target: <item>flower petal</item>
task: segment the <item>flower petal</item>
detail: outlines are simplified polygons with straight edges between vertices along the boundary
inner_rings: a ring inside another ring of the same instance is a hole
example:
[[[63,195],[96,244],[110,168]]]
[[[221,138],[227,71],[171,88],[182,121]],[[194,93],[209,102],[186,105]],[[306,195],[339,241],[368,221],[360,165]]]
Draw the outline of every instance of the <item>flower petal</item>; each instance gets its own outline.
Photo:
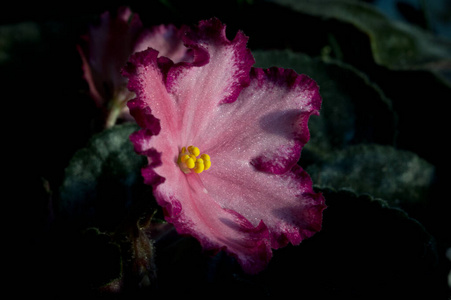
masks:
[[[193,59],[192,51],[184,45],[182,38],[183,36],[184,30],[178,28],[173,25],[162,25],[158,26],[155,26],[150,29],[143,31],[137,41],[133,52],[138,52],[143,51],[150,47],[159,51],[159,56],[164,56],[170,58],[175,64],[183,61],[187,62],[191,62]]]
[[[283,174],[292,168],[299,160],[301,149],[309,139],[308,121],[311,114],[318,114],[321,102],[317,84],[307,76],[298,74],[292,70],[278,68],[264,69],[252,68],[250,86],[242,91],[237,101],[233,103],[220,105],[217,109],[210,111],[206,118],[210,120],[204,127],[198,129],[199,137],[195,142],[212,156],[226,157],[246,163],[251,163],[257,170],[277,174]],[[209,138],[213,135],[220,138]]]
[[[233,41],[229,41],[225,34],[225,27],[217,18],[201,22],[193,29],[186,28],[185,45],[193,50],[193,61],[174,64],[158,56],[157,52],[151,49],[138,52],[131,56],[128,64],[123,73],[129,80],[129,89],[137,94],[137,98],[127,104],[131,110],[135,110],[135,114],[140,114],[139,110],[144,106],[148,107],[155,118],[160,120],[161,127],[168,131],[164,133],[178,142],[178,147],[182,147],[194,140],[198,128],[210,120],[205,117],[215,107],[222,103],[230,103],[236,100],[241,90],[249,84],[249,71],[254,61],[250,52],[246,47],[247,39],[240,31]],[[134,117],[144,122],[144,117]]]
[[[166,83],[168,91],[178,104],[182,113],[183,134],[187,143],[194,139],[197,129],[207,119],[203,116],[219,104],[224,103],[234,102],[243,88],[249,84],[249,72],[254,60],[246,45],[248,39],[242,32],[238,32],[232,41],[228,40],[225,33],[225,26],[218,19],[211,19],[199,23],[197,27],[186,29],[185,45],[193,50],[194,61],[191,63],[178,65],[168,71]]]
[[[321,194],[315,193],[312,188],[312,183],[308,174],[297,165],[283,175],[270,174],[253,170],[250,166],[245,166],[234,160],[230,165],[236,169],[229,173],[225,170],[211,169],[204,173],[202,178],[205,188],[213,198],[214,202],[229,210],[238,212],[254,226],[262,221],[268,229],[270,234],[267,242],[275,249],[285,246],[289,242],[297,246],[303,239],[311,236],[321,229],[322,217],[322,212],[325,207],[324,200]]]
[[[164,76],[161,71],[158,56],[158,51],[150,48],[144,51],[136,53],[130,57],[129,61],[121,73],[129,79],[128,86],[129,90],[135,92],[137,96],[127,103],[131,113],[140,127],[150,131],[152,135],[156,135],[160,132],[160,128],[164,127],[168,134],[176,132],[178,121],[173,117],[177,112],[176,104],[167,92],[164,82]]]
[[[288,242],[297,244],[304,238],[310,236],[321,228],[322,212],[325,206],[323,197],[313,191],[311,181],[307,173],[297,166],[302,146],[309,140],[308,121],[311,114],[318,114],[321,102],[316,83],[305,75],[299,75],[291,70],[273,68],[268,70],[252,69],[250,86],[242,91],[238,99],[234,103],[224,104],[211,113],[209,131],[214,132],[215,138],[197,140],[196,144],[201,145],[212,158],[212,167],[201,176],[208,192],[213,195],[219,195],[214,200],[222,206],[238,212],[255,225],[262,220],[271,232],[271,247],[276,248],[283,246]]]
[[[198,106],[203,103],[225,103],[235,101],[242,88],[248,85],[248,74],[255,61],[246,45],[248,39],[242,32],[238,32],[232,41],[228,40],[225,32],[226,26],[217,19],[213,18],[206,21],[201,21],[198,26],[191,28],[187,28],[184,39],[185,45],[189,48],[193,49],[193,54],[197,59],[196,65],[203,68],[192,68],[190,64],[186,64],[184,67],[176,68],[169,74],[167,83],[169,91],[174,94],[181,92],[188,96],[186,101],[191,101]],[[197,91],[196,95],[190,95],[186,91]]]
[[[176,185],[162,184],[156,188],[155,195],[158,202],[164,209],[166,213],[166,221],[173,223],[179,234],[188,234],[198,239],[204,250],[215,253],[222,249],[235,257],[247,273],[256,273],[262,270],[270,260],[272,253],[269,243],[269,232],[265,225],[261,222],[255,226],[237,212],[223,208],[214,201],[214,195],[204,192],[203,185],[199,177],[192,173],[193,177],[182,175]],[[173,183],[174,177],[166,181]]]
[[[132,53],[150,48],[156,49],[160,56],[164,56],[175,62],[186,61],[193,61],[192,51],[184,46],[182,38],[184,30],[180,30],[172,25],[162,25],[153,27],[145,30],[138,14],[133,14],[129,7],[120,7],[114,16],[107,11],[100,16],[100,25],[91,27],[85,38],[86,43],[77,46],[81,58],[85,78],[88,84],[91,96],[99,108],[104,110],[107,120],[107,127],[115,123],[117,117],[127,120],[131,119],[128,109],[124,104],[134,96],[127,88],[127,79],[122,76],[120,72]]]

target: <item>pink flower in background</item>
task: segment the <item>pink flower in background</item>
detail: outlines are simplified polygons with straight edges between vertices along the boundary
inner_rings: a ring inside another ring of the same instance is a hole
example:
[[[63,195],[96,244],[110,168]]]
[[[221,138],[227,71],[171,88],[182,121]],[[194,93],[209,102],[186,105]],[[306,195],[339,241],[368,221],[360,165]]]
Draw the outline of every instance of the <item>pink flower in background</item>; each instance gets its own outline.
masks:
[[[129,88],[137,97],[128,102],[130,112],[142,129],[132,134],[131,139],[137,152],[148,157],[148,165],[142,171],[145,182],[153,187],[155,198],[165,211],[166,221],[173,223],[179,233],[191,235],[198,239],[205,250],[224,250],[235,257],[247,273],[261,272],[272,256],[272,250],[291,243],[295,245],[321,229],[322,212],[325,207],[323,195],[313,192],[310,176],[297,164],[303,146],[309,140],[308,119],[313,114],[317,114],[322,103],[316,83],[306,76],[287,69],[273,68],[265,70],[251,67],[255,61],[246,46],[247,37],[240,31],[231,42],[226,38],[225,27],[218,19],[211,19],[186,30],[183,40],[187,48],[192,49],[192,60],[177,63],[159,55],[155,49],[149,49],[133,54],[123,73],[129,80]]]
[[[90,94],[98,107],[105,111],[106,127],[114,125],[118,117],[127,120],[133,120],[129,114],[126,102],[134,96],[127,88],[127,79],[122,76],[120,72],[131,54],[151,47],[158,50],[160,54],[168,57],[177,62],[184,60],[188,61],[192,59],[190,52],[182,43],[181,31],[172,25],[162,25],[144,29],[138,15],[133,13],[128,7],[120,7],[115,17],[108,12],[103,13],[100,17],[100,25],[91,27],[88,34],[84,37],[85,43],[77,48],[82,59],[84,75],[89,87]]]

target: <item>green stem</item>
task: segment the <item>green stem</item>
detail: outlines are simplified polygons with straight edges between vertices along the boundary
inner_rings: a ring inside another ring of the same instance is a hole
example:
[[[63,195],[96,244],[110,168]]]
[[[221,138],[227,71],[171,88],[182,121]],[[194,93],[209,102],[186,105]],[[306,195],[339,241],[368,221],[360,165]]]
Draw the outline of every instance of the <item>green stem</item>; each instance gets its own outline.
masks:
[[[113,127],[116,123],[120,113],[122,109],[122,103],[115,98],[110,102],[112,103],[111,108],[108,112],[105,124],[105,128],[109,128]]]

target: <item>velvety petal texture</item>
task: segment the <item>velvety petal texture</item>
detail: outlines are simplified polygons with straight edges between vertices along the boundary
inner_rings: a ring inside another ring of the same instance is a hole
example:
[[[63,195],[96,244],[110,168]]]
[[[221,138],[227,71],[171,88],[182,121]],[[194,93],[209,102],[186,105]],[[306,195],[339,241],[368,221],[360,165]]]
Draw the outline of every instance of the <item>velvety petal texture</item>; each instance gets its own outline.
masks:
[[[297,164],[303,146],[309,140],[308,121],[311,114],[318,114],[321,100],[316,83],[305,75],[298,75],[294,71],[278,68],[264,70],[252,67],[254,60],[246,46],[247,38],[242,32],[238,32],[233,40],[226,39],[225,25],[216,19],[210,19],[190,28],[184,27],[183,40],[185,47],[191,49],[192,60],[175,63],[158,56],[158,52],[150,48],[132,55],[123,73],[129,80],[129,88],[137,97],[128,102],[130,111],[142,129],[131,136],[136,152],[148,156],[149,164],[142,171],[145,182],[152,185],[156,199],[165,211],[167,221],[173,223],[178,232],[195,236],[206,250],[216,251],[224,250],[235,257],[246,272],[253,273],[261,271],[268,263],[272,255],[272,250],[291,243],[295,245],[321,229],[322,212],[325,207],[323,196],[313,191],[310,176]],[[191,145],[197,146],[211,157],[212,167],[200,174],[194,173],[185,174],[178,165],[178,156],[181,149]]]

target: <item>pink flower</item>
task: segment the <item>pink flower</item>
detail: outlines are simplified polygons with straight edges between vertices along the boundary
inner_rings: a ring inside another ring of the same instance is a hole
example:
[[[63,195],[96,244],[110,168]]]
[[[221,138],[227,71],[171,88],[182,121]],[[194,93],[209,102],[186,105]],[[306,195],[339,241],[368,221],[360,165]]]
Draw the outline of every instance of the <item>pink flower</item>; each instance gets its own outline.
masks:
[[[295,245],[321,229],[322,212],[325,207],[323,196],[313,191],[311,179],[306,172],[297,165],[302,147],[309,140],[308,121],[310,115],[319,113],[321,100],[316,83],[305,75],[298,75],[294,71],[277,68],[265,70],[251,67],[255,61],[246,46],[247,37],[240,31],[231,42],[226,38],[224,25],[217,19],[211,19],[191,28],[185,28],[184,44],[193,51],[193,61],[175,63],[164,57],[159,57],[156,50],[150,49],[133,54],[123,73],[129,80],[129,89],[136,93],[136,98],[128,102],[130,112],[142,129],[131,135],[137,153],[148,156],[148,166],[141,171],[146,184],[152,185],[156,200],[163,207],[167,221],[173,223],[179,233],[191,235],[198,239],[205,250],[224,250],[235,257],[245,271],[251,273],[259,272],[266,266],[272,256],[272,250],[291,243]]]
[[[126,102],[135,96],[127,88],[127,79],[122,76],[120,71],[124,66],[132,53],[151,47],[160,51],[160,54],[170,58],[175,62],[192,60],[192,56],[182,42],[181,31],[172,25],[161,25],[145,30],[138,15],[133,13],[128,7],[120,7],[115,18],[108,12],[103,13],[100,18],[100,25],[90,28],[89,33],[84,37],[85,41],[82,47],[78,44],[77,48],[82,59],[84,77],[87,81],[91,96],[99,108],[104,110],[107,128],[115,124],[117,117],[128,120],[133,120],[129,114]]]

